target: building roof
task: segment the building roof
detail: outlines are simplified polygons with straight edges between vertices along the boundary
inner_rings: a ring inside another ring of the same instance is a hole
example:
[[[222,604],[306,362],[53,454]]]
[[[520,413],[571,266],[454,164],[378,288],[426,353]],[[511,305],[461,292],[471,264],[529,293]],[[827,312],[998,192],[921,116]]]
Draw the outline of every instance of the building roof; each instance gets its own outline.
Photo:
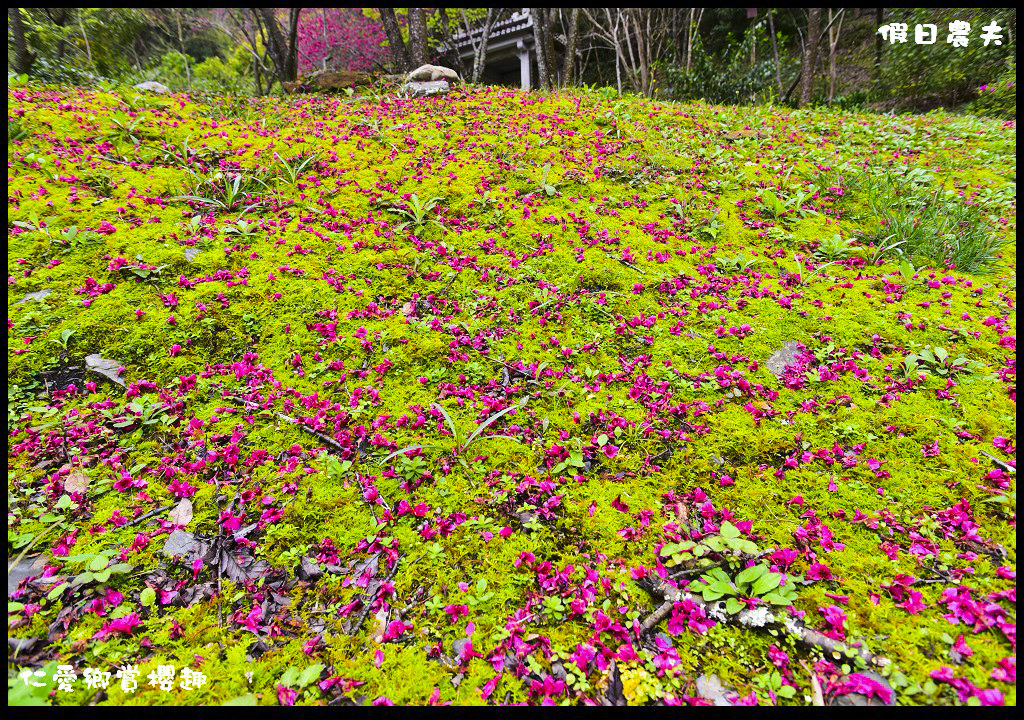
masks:
[[[521,8],[506,19],[495,23],[490,31],[489,42],[493,42],[498,39],[508,39],[517,35],[524,35],[532,40],[533,34],[533,25],[531,16],[528,8]],[[453,35],[452,40],[460,51],[464,45],[473,45],[479,41],[483,32],[483,26],[474,28],[468,32],[462,31]]]

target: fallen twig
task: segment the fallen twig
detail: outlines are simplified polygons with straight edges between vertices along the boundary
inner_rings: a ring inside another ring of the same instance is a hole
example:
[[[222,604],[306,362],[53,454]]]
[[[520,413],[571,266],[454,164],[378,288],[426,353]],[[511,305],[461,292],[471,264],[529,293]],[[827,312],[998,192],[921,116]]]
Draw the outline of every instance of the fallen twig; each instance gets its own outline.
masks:
[[[340,452],[345,452],[345,448],[332,438],[305,425],[299,420],[286,415],[282,413],[275,412],[276,417],[287,422],[294,425],[317,438],[331,447]],[[230,395],[225,395],[224,398],[231,401],[242,404],[247,407],[252,407],[259,408],[258,404]]]
[[[627,267],[643,275],[646,275],[646,272],[635,266],[621,259],[610,254],[605,255],[610,259],[615,260]]]
[[[162,512],[171,510],[174,506],[174,503],[151,511],[127,523],[120,527],[131,527]]]
[[[980,451],[980,454],[991,460],[995,464],[1004,471],[1015,475],[1015,467],[1007,463],[984,451]]]

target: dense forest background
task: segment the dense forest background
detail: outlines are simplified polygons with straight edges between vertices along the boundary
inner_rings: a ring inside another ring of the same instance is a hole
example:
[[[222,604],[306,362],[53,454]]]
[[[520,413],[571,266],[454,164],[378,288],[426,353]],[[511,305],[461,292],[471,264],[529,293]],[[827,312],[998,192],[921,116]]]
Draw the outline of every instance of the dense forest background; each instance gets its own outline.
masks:
[[[530,8],[540,52],[538,74],[541,87],[593,84],[658,98],[736,104],[822,104],[847,109],[922,111],[942,107],[1004,117],[1015,117],[1015,10],[1007,8],[870,8]],[[179,92],[254,95],[283,92],[284,83],[321,71],[400,73],[425,62],[449,65],[468,79],[480,78],[480,70],[448,51],[453,36],[472,30],[487,30],[521,8],[289,8],[285,9],[191,8],[9,8],[8,63],[10,78],[86,86],[156,80]],[[894,42],[878,32],[879,26],[905,22],[909,29],[907,42]],[[927,45],[914,42],[914,27],[920,23],[937,26],[937,42]],[[950,23],[969,23],[966,48],[949,40]],[[983,42],[983,28],[994,23],[1000,28],[1001,42]]]

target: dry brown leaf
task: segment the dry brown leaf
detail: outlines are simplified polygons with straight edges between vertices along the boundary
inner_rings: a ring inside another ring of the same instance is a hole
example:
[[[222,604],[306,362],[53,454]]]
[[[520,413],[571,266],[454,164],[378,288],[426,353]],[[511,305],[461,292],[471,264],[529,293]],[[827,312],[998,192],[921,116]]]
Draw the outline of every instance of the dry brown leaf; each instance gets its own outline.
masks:
[[[187,526],[193,517],[193,506],[191,502],[188,498],[182,498],[176,507],[171,510],[169,518],[174,525],[183,526]]]
[[[375,614],[376,624],[376,630],[373,637],[374,641],[378,643],[382,642],[383,637],[386,632],[387,621],[389,612],[387,608],[383,608]]]
[[[66,478],[64,484],[65,491],[70,494],[71,493],[84,494],[89,487],[90,479],[86,474],[79,470],[73,470]]]
[[[812,696],[812,705],[817,706],[825,706],[821,685],[816,673],[813,669],[808,667],[806,663],[802,663],[803,667],[809,672],[811,684]]]

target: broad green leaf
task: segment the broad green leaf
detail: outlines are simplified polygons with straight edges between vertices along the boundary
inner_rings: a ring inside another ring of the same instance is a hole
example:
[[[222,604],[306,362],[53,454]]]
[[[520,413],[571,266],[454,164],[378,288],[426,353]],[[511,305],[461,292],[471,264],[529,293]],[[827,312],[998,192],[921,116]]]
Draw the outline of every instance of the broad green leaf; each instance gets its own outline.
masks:
[[[743,602],[736,598],[730,597],[726,602],[726,610],[731,614],[736,614],[743,610],[745,606]]]
[[[299,670],[293,666],[287,669],[281,677],[280,684],[286,687],[292,687],[296,682],[299,676]]]
[[[778,587],[782,580],[782,574],[773,572],[765,574],[760,577],[753,583],[752,590],[755,595],[762,595]]]
[[[223,703],[223,706],[256,706],[258,703],[257,697],[252,693],[248,693]]]
[[[298,678],[297,683],[299,687],[305,687],[311,683],[318,679],[324,668],[324,664],[317,663],[305,669]]]
[[[745,569],[736,576],[736,580],[738,584],[748,584],[753,582],[769,571],[768,568],[765,564],[760,564]]]
[[[739,529],[729,521],[724,521],[721,526],[720,535],[726,538],[735,538],[741,536]]]
[[[105,555],[101,554],[92,559],[89,565],[89,570],[96,572],[100,571],[106,568],[109,563],[109,558]]]

